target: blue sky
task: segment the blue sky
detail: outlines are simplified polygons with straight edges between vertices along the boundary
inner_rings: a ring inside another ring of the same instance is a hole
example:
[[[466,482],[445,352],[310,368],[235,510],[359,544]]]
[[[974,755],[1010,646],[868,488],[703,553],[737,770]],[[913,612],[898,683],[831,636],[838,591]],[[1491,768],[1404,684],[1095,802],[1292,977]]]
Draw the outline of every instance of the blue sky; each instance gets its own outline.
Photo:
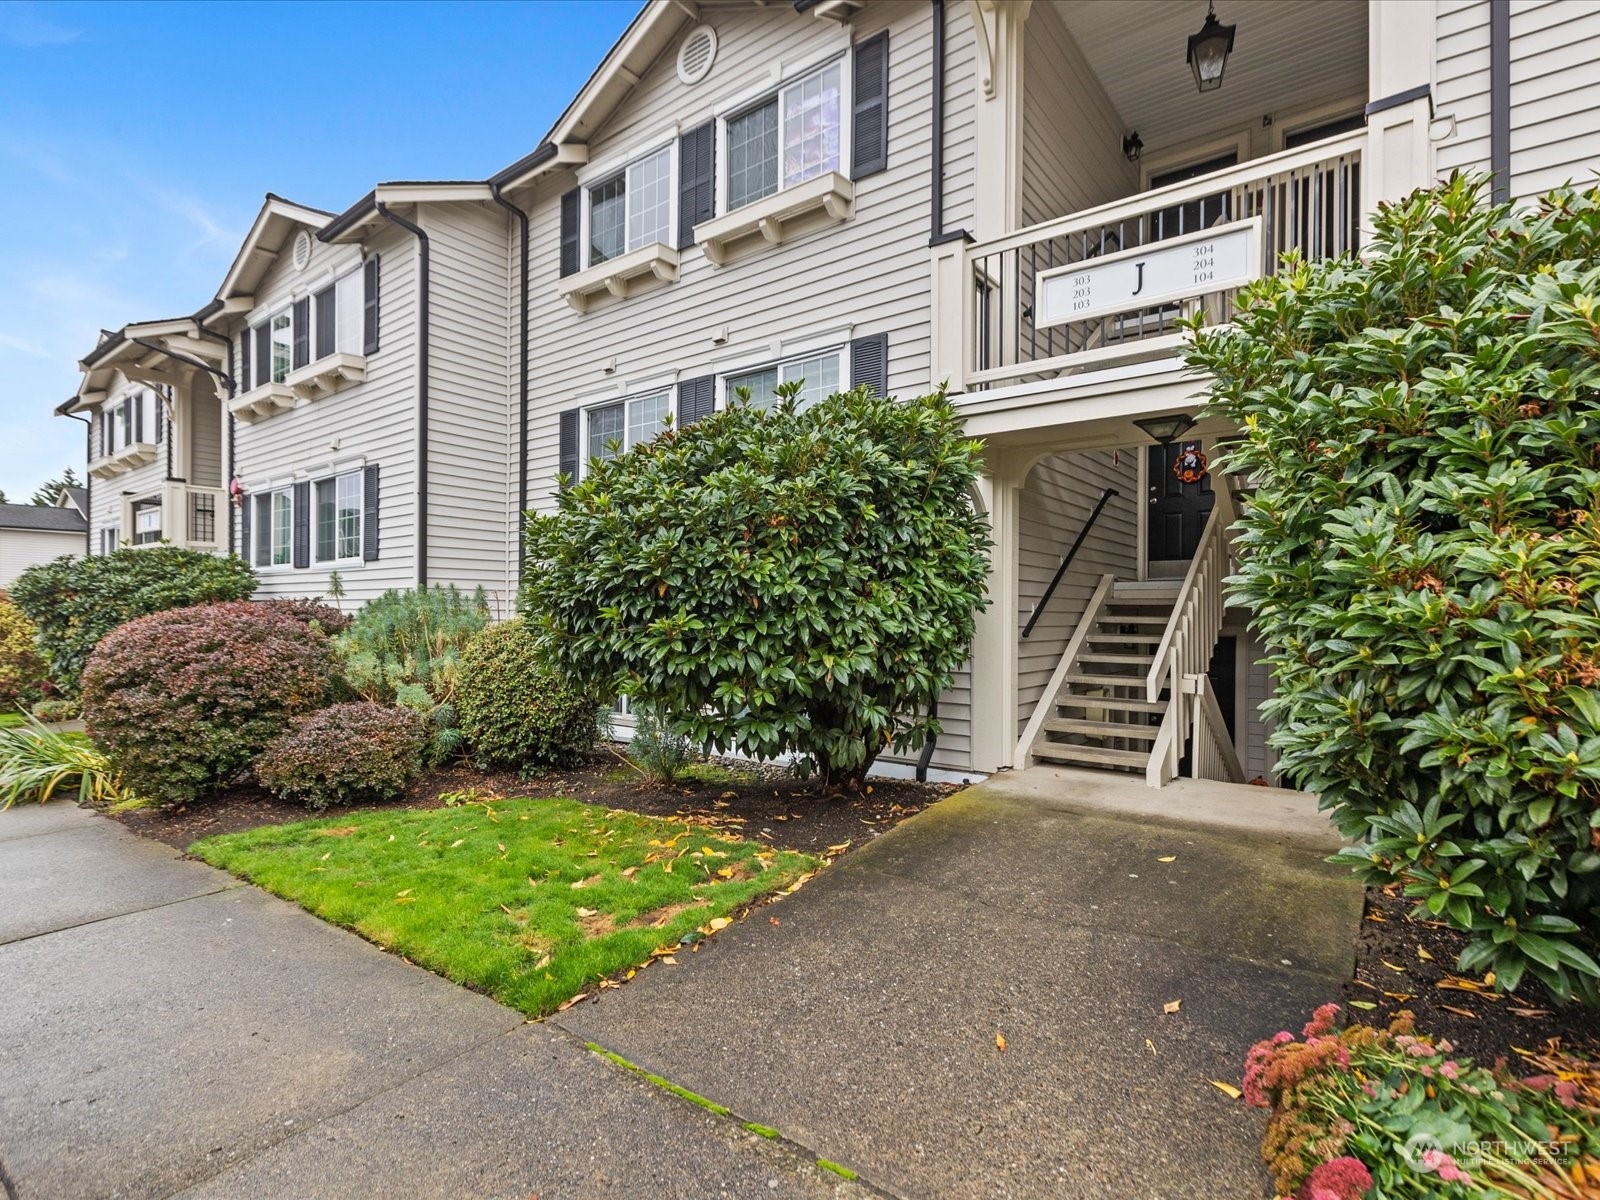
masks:
[[[382,179],[481,179],[531,150],[638,9],[634,0],[514,3],[52,3],[0,0],[0,489],[15,503],[70,463],[83,474],[82,425],[50,413],[77,388],[76,360],[93,346],[99,328],[193,312],[211,299],[267,190],[315,207],[341,211]]]

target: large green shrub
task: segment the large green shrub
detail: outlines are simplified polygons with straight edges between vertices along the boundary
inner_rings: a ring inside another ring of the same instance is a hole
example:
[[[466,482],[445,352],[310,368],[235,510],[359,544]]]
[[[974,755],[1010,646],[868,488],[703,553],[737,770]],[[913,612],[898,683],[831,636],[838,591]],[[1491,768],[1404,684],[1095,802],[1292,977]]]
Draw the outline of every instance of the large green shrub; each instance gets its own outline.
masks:
[[[1578,987],[1593,1000],[1600,917],[1600,380],[1600,193],[1558,194],[1530,212],[1483,205],[1482,182],[1460,180],[1379,211],[1367,260],[1295,265],[1246,291],[1236,325],[1198,336],[1190,364],[1213,374],[1212,409],[1244,430],[1228,464],[1258,485],[1239,525],[1240,572],[1232,596],[1250,609],[1277,683],[1267,708],[1283,772],[1320,795],[1343,834],[1363,843],[1345,855],[1371,881],[1400,881],[1423,910],[1471,934],[1460,969],[1493,972],[1500,987],[1515,989],[1529,970],[1560,997]]]
[[[454,695],[461,652],[470,640],[488,624],[488,604],[482,587],[469,596],[453,586],[419,590],[390,590],[362,606],[348,627],[336,640],[347,680],[356,693],[369,700],[392,704],[401,685],[416,684],[425,687],[436,702],[450,702]]]
[[[205,603],[246,599],[256,588],[255,574],[243,560],[169,546],[119,549],[110,554],[85,557],[64,557],[27,569],[11,586],[11,598],[38,627],[39,643],[55,686],[66,695],[77,695],[79,678],[90,653],[101,638],[116,627],[145,614]]]
[[[517,619],[485,630],[469,645],[461,661],[458,704],[461,727],[475,759],[484,767],[532,768],[571,765],[582,760],[598,741],[600,706],[593,697],[566,686],[549,665],[533,632]]]
[[[29,706],[40,699],[46,682],[46,668],[37,646],[37,628],[16,605],[0,596],[0,710],[9,711]]]
[[[379,802],[396,798],[419,772],[426,736],[422,718],[412,710],[367,702],[337,704],[295,720],[291,727],[272,741],[254,764],[255,777],[273,794],[320,809],[337,804]]]
[[[601,693],[615,689],[659,706],[701,747],[769,757],[798,751],[831,783],[855,784],[885,747],[917,745],[936,724],[924,714],[968,654],[976,611],[985,601],[987,525],[968,500],[978,474],[978,446],[964,437],[955,409],[941,393],[897,403],[859,388],[800,411],[788,400],[766,411],[742,403],[606,461],[592,463],[584,480],[562,491],[557,514],[530,521],[524,607],[550,640],[559,669]]]
[[[83,714],[93,741],[106,752],[126,785],[144,797],[163,803],[190,801],[239,775],[294,717],[322,707],[327,701],[337,665],[327,637],[296,617],[262,604],[235,602],[176,609],[141,617],[109,633],[95,649],[83,673]]]

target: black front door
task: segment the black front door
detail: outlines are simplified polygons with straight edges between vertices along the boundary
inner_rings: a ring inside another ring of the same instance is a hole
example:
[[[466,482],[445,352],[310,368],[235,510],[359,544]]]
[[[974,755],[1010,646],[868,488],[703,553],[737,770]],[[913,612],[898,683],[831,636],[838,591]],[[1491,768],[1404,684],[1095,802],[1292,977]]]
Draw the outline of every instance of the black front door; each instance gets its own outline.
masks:
[[[1191,560],[1215,501],[1209,470],[1198,482],[1185,483],[1174,469],[1185,451],[1199,451],[1202,445],[1197,440],[1151,447],[1148,452],[1148,515],[1147,562],[1168,563]]]

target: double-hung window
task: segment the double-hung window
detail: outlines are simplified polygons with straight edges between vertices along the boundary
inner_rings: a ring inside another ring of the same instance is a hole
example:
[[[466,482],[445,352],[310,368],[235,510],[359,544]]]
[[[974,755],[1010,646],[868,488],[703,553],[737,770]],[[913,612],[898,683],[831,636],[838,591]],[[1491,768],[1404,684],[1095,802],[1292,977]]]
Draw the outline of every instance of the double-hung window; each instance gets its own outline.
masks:
[[[585,266],[593,266],[658,242],[672,242],[673,172],[673,151],[670,145],[656,150],[586,188],[588,234]]]
[[[362,496],[362,477],[360,472],[351,472],[317,481],[314,486],[315,558],[318,563],[354,560],[361,558]]]
[[[843,129],[842,61],[837,60],[795,81],[725,120],[726,163],[726,211],[731,211],[776,192],[841,168]]]
[[[797,408],[806,408],[841,390],[845,387],[844,352],[836,349],[725,377],[726,395],[731,402],[736,396],[739,388],[748,388],[752,407],[768,409],[777,402],[777,387],[784,383],[800,382],[802,387],[797,399]]]
[[[137,501],[132,506],[134,532],[133,541],[135,545],[147,545],[159,542],[162,538],[162,510],[160,498]]]
[[[292,368],[293,342],[293,324],[290,311],[286,310],[270,318],[270,380],[275,383],[283,383]]]
[[[286,487],[254,496],[253,562],[256,567],[290,566],[292,562],[293,490]]]
[[[671,409],[671,391],[664,390],[587,409],[587,457],[605,460],[613,458],[619,453],[652,439],[664,429]]]

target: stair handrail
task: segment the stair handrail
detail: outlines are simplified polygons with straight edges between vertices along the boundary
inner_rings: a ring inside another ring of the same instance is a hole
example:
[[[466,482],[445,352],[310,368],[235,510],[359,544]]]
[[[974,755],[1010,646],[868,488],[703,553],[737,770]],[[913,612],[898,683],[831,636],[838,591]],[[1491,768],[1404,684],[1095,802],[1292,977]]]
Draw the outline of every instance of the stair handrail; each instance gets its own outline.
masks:
[[[1028,617],[1021,634],[1022,639],[1027,639],[1043,613],[1084,540],[1111,498],[1119,494],[1115,487],[1105,487],[1070,547],[1062,559],[1054,575]]]
[[[1015,759],[1023,767],[1030,765],[1029,757],[1032,748],[1052,710],[1065,680],[1086,642],[1088,634],[1115,585],[1115,576],[1104,573],[1090,598],[1076,629],[1066,646],[1049,681],[1040,696],[1018,742]]]
[[[1177,650],[1177,671],[1205,673],[1222,621],[1222,582],[1228,573],[1231,550],[1228,531],[1236,518],[1231,496],[1224,486],[1214,490],[1214,504],[1175,600],[1171,614],[1147,676],[1147,700],[1157,700],[1163,690],[1171,690],[1169,680],[1173,667],[1172,651]],[[1197,668],[1192,664],[1198,650],[1192,627],[1203,606],[1207,625],[1216,625],[1202,640],[1208,641],[1203,650],[1205,659]]]

